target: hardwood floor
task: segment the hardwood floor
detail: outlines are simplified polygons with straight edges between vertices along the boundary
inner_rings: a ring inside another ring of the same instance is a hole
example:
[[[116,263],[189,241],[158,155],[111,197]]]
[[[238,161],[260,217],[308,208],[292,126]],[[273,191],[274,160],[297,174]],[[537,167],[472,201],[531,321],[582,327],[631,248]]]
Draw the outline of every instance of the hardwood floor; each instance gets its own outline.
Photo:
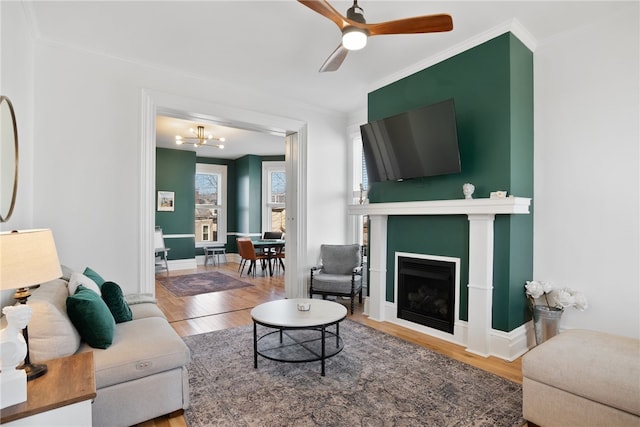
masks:
[[[243,280],[253,283],[255,286],[188,297],[176,297],[156,282],[156,296],[160,307],[179,336],[188,336],[207,332],[252,324],[250,313],[251,309],[261,303],[284,298],[284,275],[262,276],[259,271],[255,278],[243,276]],[[493,357],[486,358],[466,352],[463,347],[389,323],[373,321],[363,314],[361,305],[356,304],[356,310],[353,315],[349,314],[347,318],[424,347],[518,383],[522,383],[521,359],[509,362]],[[174,276],[212,270],[220,271],[233,277],[238,277],[238,263],[229,262],[218,267],[209,266],[205,267],[199,266],[197,270],[185,270],[170,272],[169,275]],[[138,425],[142,427],[186,427],[184,416],[161,417]],[[349,304],[345,299],[344,304]]]

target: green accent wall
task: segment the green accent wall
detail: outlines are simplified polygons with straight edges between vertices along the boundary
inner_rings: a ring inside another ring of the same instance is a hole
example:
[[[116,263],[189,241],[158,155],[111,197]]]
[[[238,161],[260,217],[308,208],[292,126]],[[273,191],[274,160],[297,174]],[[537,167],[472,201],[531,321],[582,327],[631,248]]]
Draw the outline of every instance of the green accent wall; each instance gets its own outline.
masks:
[[[462,173],[395,182],[372,183],[369,193],[370,203],[404,201],[462,199],[462,186],[466,181],[475,184],[474,198],[487,198],[491,191],[503,190],[520,197],[533,197],[533,55],[512,33],[506,33],[478,46],[370,93],[368,97],[368,120],[373,121],[451,98],[455,101]],[[530,319],[523,290],[524,282],[532,277],[533,213],[529,215],[497,215],[495,221],[493,329],[511,331]],[[467,321],[468,305],[468,220],[466,216],[389,216],[388,229],[387,266],[394,266],[396,251],[449,256],[461,258],[460,318]],[[388,267],[386,301],[393,301],[394,270]]]
[[[236,191],[237,197],[236,201],[237,231],[242,234],[251,233],[261,233],[261,205],[262,161],[261,157],[253,155],[247,155],[236,160],[236,176],[237,186]]]
[[[174,205],[174,211],[157,211],[155,216],[156,226],[161,226],[165,235],[176,234],[194,234],[195,196],[194,188],[195,182],[195,164],[196,157],[195,152],[157,148],[156,153],[156,208],[157,206],[157,191],[173,191],[175,196]],[[168,259],[186,259],[195,257],[195,240],[192,236],[188,238],[177,238],[165,239],[165,245],[171,249],[168,253]]]
[[[196,153],[188,151],[156,148],[156,188],[160,191],[174,191],[176,199],[174,212],[156,212],[156,225],[161,226],[165,234],[194,234],[195,198],[195,172],[197,163],[227,165],[227,244],[226,249],[228,253],[237,252],[236,234],[261,233],[262,161],[284,161],[286,156],[264,156],[248,155],[234,160],[203,157],[196,157]],[[201,248],[195,248],[195,238],[171,238],[165,243],[171,248],[168,259],[188,259],[204,253]]]

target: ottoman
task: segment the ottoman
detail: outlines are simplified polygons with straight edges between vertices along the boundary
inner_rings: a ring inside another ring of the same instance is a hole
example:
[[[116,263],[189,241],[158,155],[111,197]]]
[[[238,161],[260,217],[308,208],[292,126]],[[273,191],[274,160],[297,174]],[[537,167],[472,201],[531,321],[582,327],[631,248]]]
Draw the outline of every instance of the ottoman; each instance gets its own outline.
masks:
[[[523,416],[529,423],[541,426],[640,426],[640,340],[593,331],[583,330],[568,330],[539,345],[523,356],[522,362],[523,380]]]

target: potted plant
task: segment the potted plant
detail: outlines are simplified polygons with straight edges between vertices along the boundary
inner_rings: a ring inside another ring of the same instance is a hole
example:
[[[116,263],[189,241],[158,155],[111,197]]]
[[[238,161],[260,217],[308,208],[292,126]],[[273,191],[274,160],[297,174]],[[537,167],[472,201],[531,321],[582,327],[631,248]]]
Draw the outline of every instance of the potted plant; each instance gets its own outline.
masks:
[[[585,310],[588,306],[588,302],[584,294],[565,287],[560,289],[555,289],[550,282],[535,281],[527,281],[525,285],[525,292],[533,310],[534,326],[536,339],[536,343],[540,344],[559,333],[559,324],[562,314],[566,308],[573,307],[580,311]]]

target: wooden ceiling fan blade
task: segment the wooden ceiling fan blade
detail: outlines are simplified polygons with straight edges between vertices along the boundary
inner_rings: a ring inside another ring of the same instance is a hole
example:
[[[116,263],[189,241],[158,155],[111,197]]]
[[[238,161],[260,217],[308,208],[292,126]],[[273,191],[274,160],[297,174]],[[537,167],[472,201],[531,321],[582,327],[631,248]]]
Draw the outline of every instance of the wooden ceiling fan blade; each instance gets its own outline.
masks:
[[[451,31],[453,28],[453,22],[451,16],[447,14],[437,14],[433,15],[429,15],[409,18],[366,25],[370,36],[390,34],[414,34]]]
[[[336,71],[341,65],[345,59],[349,51],[349,50],[345,48],[341,43],[338,47],[329,57],[323,64],[318,72],[327,72]]]
[[[344,16],[342,15],[335,9],[325,0],[298,0],[298,2],[304,5],[323,16],[329,19],[335,23],[341,30],[348,25],[348,22]]]

